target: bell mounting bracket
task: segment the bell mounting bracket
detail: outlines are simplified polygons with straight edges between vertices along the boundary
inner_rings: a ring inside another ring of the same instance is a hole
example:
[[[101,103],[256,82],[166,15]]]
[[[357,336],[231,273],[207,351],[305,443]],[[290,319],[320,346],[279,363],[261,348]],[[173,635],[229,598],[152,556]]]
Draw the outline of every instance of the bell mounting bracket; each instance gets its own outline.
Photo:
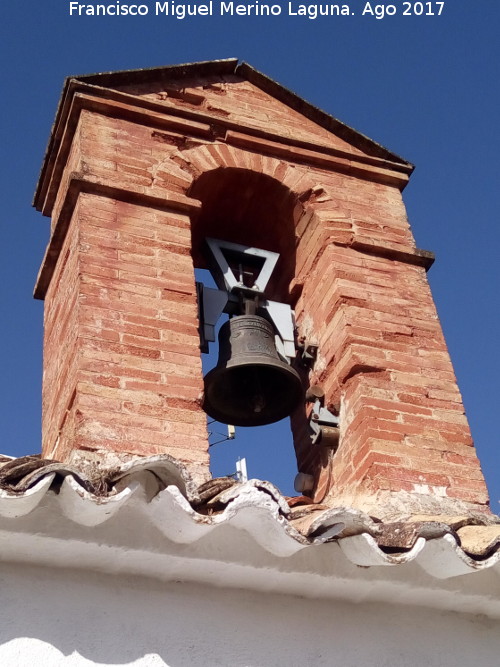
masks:
[[[295,339],[295,326],[294,313],[288,304],[267,300],[265,296],[265,292],[274,269],[279,258],[279,253],[212,238],[207,238],[210,270],[218,289],[206,287],[200,282],[196,283],[197,289],[200,326],[201,350],[208,353],[208,343],[216,340],[215,330],[218,319],[224,312],[233,315],[241,313],[242,303],[258,302],[258,307],[263,310],[278,332],[275,343],[279,353],[290,361],[296,356]]]
[[[336,450],[339,442],[339,418],[322,405],[322,398],[316,398],[311,414],[310,421],[310,427],[312,431],[311,439],[313,444],[329,447]]]
[[[279,258],[279,254],[273,252],[207,237],[206,242],[211,252],[211,272],[219,289],[229,292],[240,292],[257,295],[264,294],[272,273]],[[245,269],[250,267],[253,269],[251,277]],[[246,284],[245,279],[249,277],[252,284]]]

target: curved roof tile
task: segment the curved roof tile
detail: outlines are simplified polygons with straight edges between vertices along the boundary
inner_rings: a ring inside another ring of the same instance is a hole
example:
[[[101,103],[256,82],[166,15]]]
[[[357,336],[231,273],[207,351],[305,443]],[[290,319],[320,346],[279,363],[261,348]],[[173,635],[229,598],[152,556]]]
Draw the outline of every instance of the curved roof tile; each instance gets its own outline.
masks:
[[[434,577],[443,578],[486,569],[497,564],[500,559],[500,517],[489,515],[413,517],[410,522],[384,523],[353,508],[334,508],[311,504],[306,498],[287,499],[269,482],[254,480],[241,484],[230,478],[217,478],[197,487],[181,463],[169,456],[156,456],[133,461],[111,470],[82,470],[57,462],[31,456],[15,459],[0,456],[0,517],[19,518],[34,512],[49,494],[56,495],[61,515],[82,526],[94,527],[105,523],[135,502],[164,536],[177,543],[190,544],[226,525],[246,531],[260,547],[276,555],[289,556],[309,546],[336,541],[347,558],[358,566],[390,566],[414,561]]]

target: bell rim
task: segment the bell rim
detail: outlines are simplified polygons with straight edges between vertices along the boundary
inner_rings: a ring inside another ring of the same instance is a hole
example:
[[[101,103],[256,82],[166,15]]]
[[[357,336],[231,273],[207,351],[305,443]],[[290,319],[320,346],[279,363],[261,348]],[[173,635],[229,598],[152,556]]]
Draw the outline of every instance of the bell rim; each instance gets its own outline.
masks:
[[[244,418],[228,420],[220,410],[210,401],[208,393],[206,389],[208,378],[212,380],[223,373],[231,372],[231,370],[237,370],[246,367],[244,363],[232,366],[227,365],[217,366],[210,370],[204,377],[205,391],[202,407],[208,416],[223,424],[230,424],[235,426],[244,427],[264,426],[275,423],[284,419],[292,414],[304,398],[305,392],[300,376],[296,370],[282,361],[280,364],[272,365],[271,368],[283,375],[287,374],[296,381],[292,385],[291,400],[287,401],[283,410],[278,412],[278,418],[271,418],[259,419],[255,417],[255,413],[251,413],[247,419]],[[248,363],[248,366],[267,368],[271,367],[268,363],[261,362]]]

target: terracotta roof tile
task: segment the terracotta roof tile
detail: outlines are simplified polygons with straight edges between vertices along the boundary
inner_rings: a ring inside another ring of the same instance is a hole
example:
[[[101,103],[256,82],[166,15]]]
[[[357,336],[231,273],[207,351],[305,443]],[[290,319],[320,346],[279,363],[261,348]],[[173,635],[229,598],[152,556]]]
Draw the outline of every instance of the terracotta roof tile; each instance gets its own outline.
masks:
[[[189,535],[189,542],[224,523],[246,524],[242,517],[251,515],[260,516],[265,525],[260,534],[258,528],[248,528],[256,541],[273,553],[289,555],[309,545],[337,541],[348,558],[358,565],[397,564],[414,559],[436,576],[442,576],[438,556],[433,561],[431,545],[435,543],[442,561],[442,551],[448,552],[452,576],[494,565],[500,558],[500,516],[474,514],[461,516],[419,515],[402,522],[385,523],[358,510],[344,507],[334,508],[312,503],[304,497],[286,499],[273,484],[253,479],[242,485],[231,478],[217,478],[197,487],[181,464],[167,455],[141,459],[111,470],[92,468],[83,470],[36,456],[29,456],[16,459],[0,456],[0,516],[19,517],[34,511],[47,494],[56,492],[63,513],[76,523],[88,526],[106,522],[115,512],[122,510],[145,484],[145,475],[150,475],[149,492],[142,502],[149,503],[153,500],[179,515],[176,520]],[[169,535],[169,515],[166,510],[161,515],[153,514],[151,519]],[[418,556],[427,543],[426,556]]]

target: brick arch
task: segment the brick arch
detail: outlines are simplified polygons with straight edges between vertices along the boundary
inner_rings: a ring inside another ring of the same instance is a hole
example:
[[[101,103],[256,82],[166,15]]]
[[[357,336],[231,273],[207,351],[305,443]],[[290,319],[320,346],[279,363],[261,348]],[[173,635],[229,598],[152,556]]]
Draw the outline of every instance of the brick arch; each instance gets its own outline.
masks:
[[[185,150],[177,150],[169,156],[168,161],[171,167],[175,162],[177,175],[183,177],[179,181],[179,189],[185,194],[189,194],[195,180],[208,171],[221,168],[232,168],[246,170],[250,173],[257,174],[262,174],[275,180],[286,188],[301,202],[304,214],[308,214],[309,218],[317,213],[323,219],[332,215],[331,207],[327,204],[335,199],[335,194],[330,185],[325,184],[324,173],[321,177],[317,172],[304,165],[291,163],[280,159],[249,151],[223,143],[199,144]],[[299,225],[298,218],[295,224]]]
[[[317,181],[308,168],[301,165],[295,165],[277,158],[255,153],[236,147],[221,143],[200,144],[185,150],[177,150],[169,156],[168,161],[171,165],[175,162],[177,174],[183,176],[180,186],[180,190],[187,194],[191,189],[193,181],[208,171],[220,168],[233,168],[246,170],[251,173],[262,174],[274,179],[289,189],[300,200],[314,200],[314,194],[317,189]],[[324,202],[324,192],[321,187],[323,198]],[[310,202],[314,206],[315,201]]]
[[[291,176],[295,172],[295,168],[282,160],[250,152],[224,143],[214,143],[212,144],[198,144],[186,150],[179,150],[170,157],[188,176],[191,182],[206,171],[218,168],[234,168],[245,169],[252,172],[261,173],[274,178],[293,189]]]
[[[183,175],[181,191],[192,198],[203,201],[201,215],[192,219],[193,253],[196,266],[204,266],[198,229],[203,228],[205,235],[210,235],[239,243],[247,243],[279,252],[287,262],[295,267],[295,248],[303,239],[328,233],[328,226],[325,222],[324,202],[333,199],[333,195],[317,185],[314,174],[305,166],[291,164],[279,159],[251,152],[222,143],[200,144],[184,150],[177,150],[169,159],[170,164],[175,163],[176,173]],[[222,224],[215,225],[209,219],[216,207],[214,200],[218,192],[227,196],[228,192],[244,201],[250,199],[263,199],[260,211],[254,202],[247,217],[238,211],[233,231],[229,229],[229,220],[221,220]],[[300,292],[302,279],[298,274],[304,272],[294,269],[280,285],[280,299],[295,301]],[[273,237],[278,207],[282,227],[279,233],[286,238]],[[252,209],[254,214],[258,212],[260,220],[251,219]],[[301,266],[307,268],[308,262],[301,262]],[[249,229],[252,225],[261,229]],[[290,296],[285,296],[285,292],[291,292]]]

